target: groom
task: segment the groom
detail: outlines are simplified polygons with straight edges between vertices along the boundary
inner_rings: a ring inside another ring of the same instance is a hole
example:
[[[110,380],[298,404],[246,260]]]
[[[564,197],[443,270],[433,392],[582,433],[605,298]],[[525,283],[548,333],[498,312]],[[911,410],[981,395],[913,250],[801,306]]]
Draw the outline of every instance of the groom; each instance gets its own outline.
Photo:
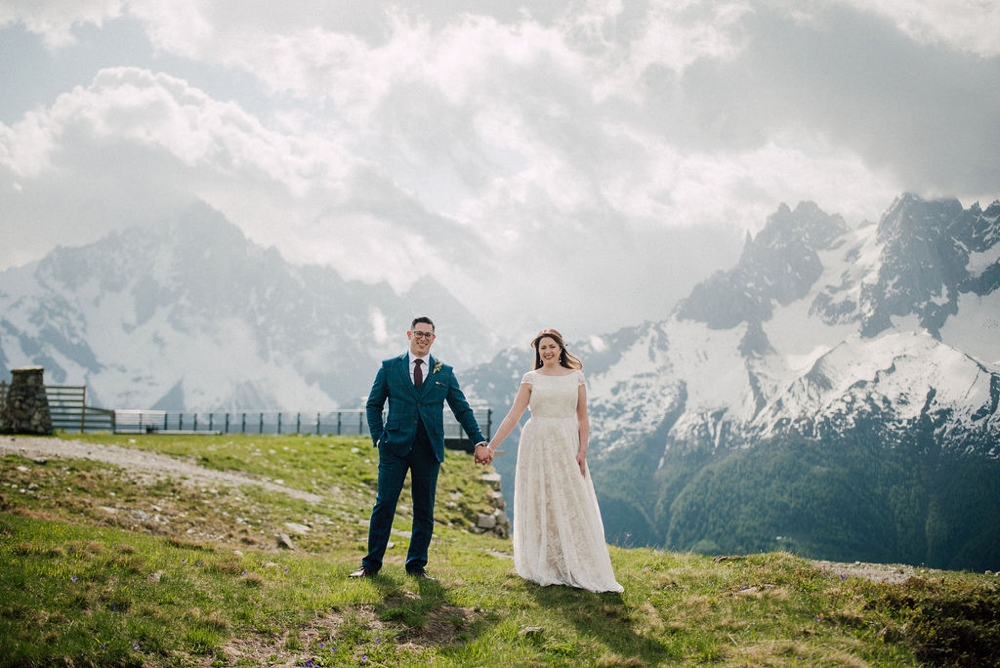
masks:
[[[438,472],[444,457],[443,405],[445,400],[472,441],[478,444],[486,441],[451,368],[431,357],[429,351],[436,337],[434,324],[429,317],[416,317],[407,332],[409,351],[398,357],[384,360],[375,378],[366,406],[368,426],[379,455],[377,495],[369,526],[368,551],[360,569],[350,574],[351,578],[373,577],[380,570],[389,539],[397,503],[408,469],[411,475],[411,492],[413,504],[412,533],[405,566],[407,574],[424,579],[433,580],[425,571],[434,522],[433,513]],[[383,423],[383,410],[388,400],[388,416]]]

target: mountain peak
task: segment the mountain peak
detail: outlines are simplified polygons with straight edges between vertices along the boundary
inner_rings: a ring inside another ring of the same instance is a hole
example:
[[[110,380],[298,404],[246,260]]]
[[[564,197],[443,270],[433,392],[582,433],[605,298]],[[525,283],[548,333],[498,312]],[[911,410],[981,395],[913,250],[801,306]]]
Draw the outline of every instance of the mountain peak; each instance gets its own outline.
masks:
[[[425,284],[404,298],[384,284],[347,283],[331,266],[291,266],[275,249],[257,246],[223,215],[201,202],[169,220],[112,233],[95,243],[76,248],[60,248],[30,267],[0,275],[0,360],[9,365],[42,364],[55,384],[85,384],[96,405],[121,408],[169,407],[174,410],[261,409],[327,410],[342,405],[356,407],[362,402],[380,360],[405,349],[405,332],[417,310],[425,312],[432,306],[447,309],[440,322],[448,329],[441,348],[449,363],[461,367],[480,357],[483,327],[439,284]]]
[[[972,292],[983,296],[996,289],[998,281],[987,278],[985,282],[977,280],[981,274],[971,260],[995,256],[993,249],[999,236],[996,211],[984,213],[977,206],[964,210],[957,199],[924,200],[914,194],[906,194],[896,200],[879,222],[876,238],[880,246],[877,276],[869,289],[863,291],[859,307],[863,314],[861,333],[869,338],[889,329],[893,317],[916,316],[920,326],[939,339],[946,320],[957,313],[960,294]],[[994,269],[986,268],[1000,279],[1000,265],[993,261]]]
[[[694,288],[690,296],[679,303],[675,312],[678,318],[704,322],[714,329],[728,329],[744,322],[759,322],[769,319],[775,304],[787,304],[806,295],[823,270],[818,252],[826,249],[849,229],[841,216],[824,214],[814,202],[801,202],[793,212],[784,202],[769,218],[765,226],[754,238],[749,236],[737,266],[729,272],[719,272]]]

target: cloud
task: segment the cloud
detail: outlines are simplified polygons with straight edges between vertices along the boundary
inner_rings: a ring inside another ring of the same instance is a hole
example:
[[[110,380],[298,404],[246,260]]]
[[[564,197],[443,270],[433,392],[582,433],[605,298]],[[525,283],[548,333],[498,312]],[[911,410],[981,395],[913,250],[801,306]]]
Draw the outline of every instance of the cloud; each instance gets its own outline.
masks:
[[[1000,30],[1000,5],[988,0],[851,0],[848,4],[863,12],[872,12],[886,17],[902,32],[918,42],[934,45],[940,45],[986,58],[1000,57],[1000,42],[995,38]]]
[[[119,2],[3,4],[0,28],[39,33],[51,50],[51,63],[94,62],[92,79],[0,125],[0,203],[19,230],[17,245],[0,250],[0,268],[38,257],[54,243],[90,242],[105,231],[141,221],[154,222],[198,197],[218,209],[259,243],[276,246],[291,261],[333,264],[347,279],[384,280],[404,291],[422,275],[433,275],[492,325],[533,331],[546,324],[573,330],[597,322],[617,326],[664,315],[693,283],[736,257],[745,231],[758,229],[779,204],[811,200],[854,223],[876,218],[900,192],[993,199],[1000,175],[992,146],[1000,145],[1000,59],[991,40],[977,37],[996,22],[996,9],[971,3],[892,3],[693,0],[641,3],[591,0],[519,6],[500,0],[469,4],[454,0],[418,7],[372,2],[292,3],[125,0]],[[137,27],[149,44],[142,64],[101,62],[99,45]]]
[[[57,190],[64,206],[38,206],[31,232],[25,227],[21,232],[79,241],[124,225],[156,223],[197,197],[222,211],[260,243],[277,246],[294,260],[333,263],[349,278],[387,280],[400,290],[408,288],[423,264],[429,272],[452,261],[454,252],[465,252],[474,241],[451,220],[432,214],[381,174],[379,168],[351,155],[333,138],[311,134],[288,134],[269,129],[234,103],[217,101],[180,79],[135,68],[116,68],[100,71],[90,86],[61,95],[47,112],[31,112],[11,127],[0,126],[0,166],[7,172],[9,188],[0,197],[13,210],[26,212]],[[387,255],[396,273],[375,273],[380,264],[370,259]],[[67,218],[75,220],[83,233],[61,234]],[[440,235],[449,240],[443,246],[430,243]]]
[[[47,48],[60,49],[76,43],[75,28],[84,25],[100,26],[106,21],[121,16],[124,4],[123,0],[6,0],[0,4],[0,29],[20,22],[28,31],[41,36]]]

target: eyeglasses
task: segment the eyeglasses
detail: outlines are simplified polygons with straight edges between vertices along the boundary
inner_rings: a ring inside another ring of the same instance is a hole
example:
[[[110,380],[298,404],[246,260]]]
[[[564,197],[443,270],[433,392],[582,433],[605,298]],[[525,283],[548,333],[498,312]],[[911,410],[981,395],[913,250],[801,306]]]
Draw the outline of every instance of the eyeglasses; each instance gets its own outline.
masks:
[[[410,332],[414,338],[423,338],[430,339],[434,338],[435,334],[433,332],[415,331]]]

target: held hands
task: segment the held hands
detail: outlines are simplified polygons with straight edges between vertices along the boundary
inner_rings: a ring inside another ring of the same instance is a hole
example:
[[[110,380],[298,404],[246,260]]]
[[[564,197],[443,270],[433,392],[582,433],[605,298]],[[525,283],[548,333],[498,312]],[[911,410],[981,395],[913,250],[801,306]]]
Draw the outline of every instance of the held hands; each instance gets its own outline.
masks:
[[[491,450],[485,442],[476,445],[474,451],[475,463],[480,464],[487,465],[492,463],[494,454],[493,450]]]

